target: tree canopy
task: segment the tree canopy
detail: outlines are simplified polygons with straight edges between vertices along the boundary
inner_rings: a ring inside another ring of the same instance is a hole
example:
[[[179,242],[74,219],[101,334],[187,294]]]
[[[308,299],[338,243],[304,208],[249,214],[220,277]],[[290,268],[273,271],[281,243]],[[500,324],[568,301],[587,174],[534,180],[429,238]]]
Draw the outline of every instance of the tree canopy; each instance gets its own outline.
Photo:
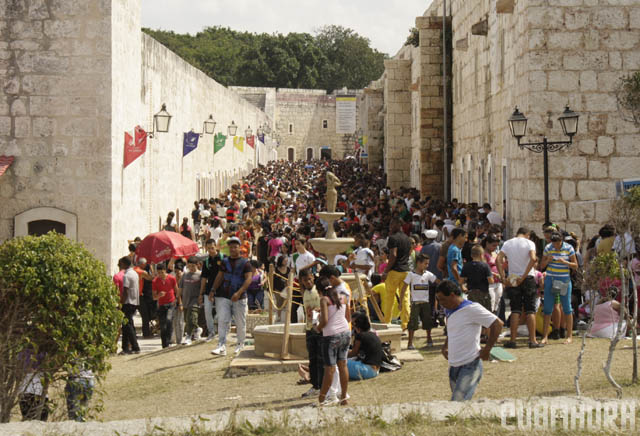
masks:
[[[169,31],[142,29],[147,33],[191,64],[224,85],[289,88],[325,89],[330,92],[339,88],[359,89],[378,79],[384,71],[384,59],[388,56],[371,47],[369,39],[348,28],[332,25],[319,28],[314,35],[306,33],[273,34],[242,32],[217,26],[207,28],[193,36],[188,34],[179,34]]]

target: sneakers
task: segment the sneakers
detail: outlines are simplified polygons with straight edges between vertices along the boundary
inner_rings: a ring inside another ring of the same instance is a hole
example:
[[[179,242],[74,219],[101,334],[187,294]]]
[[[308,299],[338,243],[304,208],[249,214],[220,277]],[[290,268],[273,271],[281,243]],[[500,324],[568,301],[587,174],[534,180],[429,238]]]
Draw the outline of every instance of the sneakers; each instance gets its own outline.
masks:
[[[340,401],[336,396],[331,396],[333,397],[326,397],[324,401],[318,403],[314,403],[315,407],[326,407],[333,406],[337,405]]]
[[[212,354],[222,356],[226,356],[226,354],[227,354],[225,345],[222,345],[217,348],[211,351]]]
[[[517,345],[515,341],[508,341],[503,344],[504,349],[505,348],[513,349],[517,348]]]
[[[183,340],[181,344],[182,345],[188,346],[192,344],[192,342],[191,338],[188,337],[184,339]]]
[[[413,345],[408,345],[407,350],[415,350],[415,346]]]
[[[194,333],[193,336],[193,340],[196,340],[200,339],[203,331],[204,330],[200,327],[198,327]]]
[[[315,397],[319,395],[320,391],[319,389],[316,389],[312,387],[311,388],[300,396],[303,398]]]
[[[205,341],[208,342],[212,341],[214,339],[215,335],[214,333],[210,333],[207,337]]]
[[[238,347],[237,345],[234,352],[236,356],[237,355],[238,355],[243,351],[244,347],[243,345],[238,345]]]

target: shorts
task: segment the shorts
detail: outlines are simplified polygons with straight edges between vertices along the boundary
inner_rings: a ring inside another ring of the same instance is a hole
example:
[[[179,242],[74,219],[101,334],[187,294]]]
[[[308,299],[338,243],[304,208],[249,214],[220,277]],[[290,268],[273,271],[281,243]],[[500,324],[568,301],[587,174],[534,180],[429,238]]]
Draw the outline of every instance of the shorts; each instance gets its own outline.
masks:
[[[481,305],[486,309],[492,313],[492,306],[491,297],[490,293],[479,289],[471,289],[468,294],[468,300],[475,302]]]
[[[350,332],[346,331],[332,336],[323,336],[321,343],[321,349],[324,366],[335,366],[338,361],[346,361],[347,359],[348,350],[350,343]]]
[[[431,330],[433,327],[433,319],[431,305],[429,302],[419,302],[417,303],[411,303],[410,316],[408,326],[408,330],[414,331],[418,330],[419,326],[419,322],[421,321],[423,329],[427,330]]]
[[[510,301],[510,308],[512,313],[521,314],[524,306],[525,314],[534,314],[536,311],[536,294],[537,289],[535,280],[533,276],[528,276],[518,287],[507,287],[506,290],[507,296]]]

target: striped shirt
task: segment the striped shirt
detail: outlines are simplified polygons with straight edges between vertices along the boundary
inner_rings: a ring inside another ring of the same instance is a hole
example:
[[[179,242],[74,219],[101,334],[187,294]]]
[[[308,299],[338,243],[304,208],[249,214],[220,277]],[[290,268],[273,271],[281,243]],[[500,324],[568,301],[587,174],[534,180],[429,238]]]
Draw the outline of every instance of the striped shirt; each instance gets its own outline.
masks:
[[[575,255],[575,250],[570,244],[563,242],[560,249],[556,249],[552,243],[549,243],[544,250],[544,255],[548,255],[552,257],[552,259],[549,263],[546,270],[548,277],[565,279],[570,277],[570,270],[569,266],[557,261],[563,259],[567,261],[570,261],[571,256]]]

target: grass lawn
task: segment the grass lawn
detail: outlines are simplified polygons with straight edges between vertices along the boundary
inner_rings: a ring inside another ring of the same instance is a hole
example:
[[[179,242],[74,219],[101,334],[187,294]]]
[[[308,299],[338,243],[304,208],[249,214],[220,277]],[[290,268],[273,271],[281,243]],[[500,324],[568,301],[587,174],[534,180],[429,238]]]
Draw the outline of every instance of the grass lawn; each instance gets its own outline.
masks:
[[[237,378],[223,378],[231,357],[213,357],[210,353],[215,343],[201,343],[187,347],[179,347],[142,355],[112,357],[113,368],[102,386],[104,410],[100,418],[104,420],[113,420],[202,414],[238,408],[283,409],[308,405],[313,401],[300,399],[300,395],[308,389],[309,385],[297,386],[298,373],[259,374]],[[518,349],[512,351],[518,361],[511,363],[496,363],[484,362],[484,374],[474,398],[524,398],[535,396],[575,395],[574,378],[581,339],[575,336],[573,344],[564,346],[561,341],[551,341],[545,348],[529,350],[526,346],[526,339],[520,340]],[[349,383],[350,405],[377,405],[415,401],[448,400],[450,396],[446,361],[438,350],[443,341],[442,330],[434,330],[435,348],[423,351],[425,361],[407,364],[395,373],[383,373],[373,380]],[[591,397],[602,398],[615,398],[615,392],[605,378],[602,368],[610,342],[603,339],[588,339],[581,381],[583,394]],[[640,393],[640,386],[630,386],[632,362],[631,340],[622,340],[614,356],[613,375],[624,388],[624,397],[637,397]],[[424,331],[417,334],[416,346],[425,345]],[[490,426],[491,422],[480,422],[473,425]],[[454,434],[443,428],[438,434]],[[455,423],[445,428],[454,431]],[[397,434],[383,430],[380,434]]]

